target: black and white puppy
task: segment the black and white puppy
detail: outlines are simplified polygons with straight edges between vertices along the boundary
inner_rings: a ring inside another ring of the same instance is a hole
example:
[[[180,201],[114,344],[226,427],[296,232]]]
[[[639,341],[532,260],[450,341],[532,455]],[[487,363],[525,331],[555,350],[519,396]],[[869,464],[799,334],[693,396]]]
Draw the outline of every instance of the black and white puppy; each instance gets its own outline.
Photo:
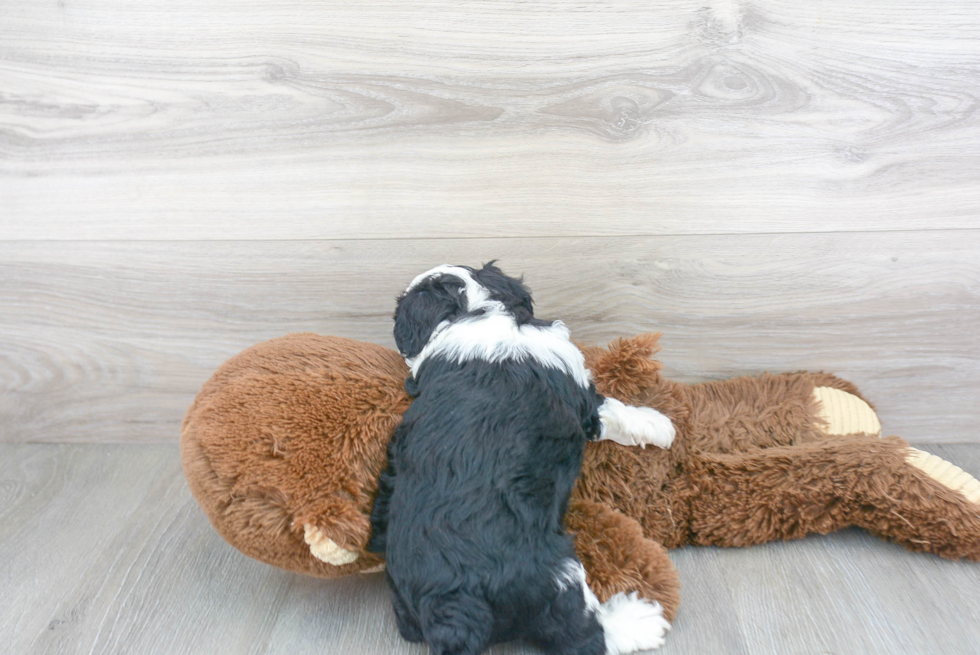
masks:
[[[399,632],[409,641],[427,642],[436,655],[476,655],[493,643],[524,638],[552,653],[612,655],[660,646],[668,626],[659,604],[620,593],[602,606],[587,586],[584,571],[562,521],[581,464],[586,440],[607,438],[628,445],[669,447],[675,434],[670,420],[655,410],[628,406],[597,394],[582,356],[562,322],[535,319],[530,293],[520,280],[506,276],[491,263],[478,270],[461,266],[439,266],[417,277],[396,303],[394,338],[412,373],[405,386],[415,398],[390,442],[388,467],[382,475],[371,518],[374,533],[368,549],[384,553]]]

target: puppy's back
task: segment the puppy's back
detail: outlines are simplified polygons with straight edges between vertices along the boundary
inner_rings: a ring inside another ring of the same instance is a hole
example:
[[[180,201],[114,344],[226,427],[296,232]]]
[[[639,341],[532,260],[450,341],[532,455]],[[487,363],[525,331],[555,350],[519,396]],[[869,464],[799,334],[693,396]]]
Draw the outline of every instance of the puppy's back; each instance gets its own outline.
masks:
[[[408,607],[420,612],[430,596],[444,596],[458,588],[485,604],[493,618],[490,639],[497,641],[520,636],[522,617],[532,616],[555,595],[554,570],[574,554],[571,540],[563,533],[562,518],[581,463],[586,436],[582,423],[594,413],[594,401],[574,381],[557,371],[527,362],[465,362],[461,364],[432,361],[420,372],[421,392],[396,433],[391,454],[397,480],[390,500],[386,558],[390,575]]]

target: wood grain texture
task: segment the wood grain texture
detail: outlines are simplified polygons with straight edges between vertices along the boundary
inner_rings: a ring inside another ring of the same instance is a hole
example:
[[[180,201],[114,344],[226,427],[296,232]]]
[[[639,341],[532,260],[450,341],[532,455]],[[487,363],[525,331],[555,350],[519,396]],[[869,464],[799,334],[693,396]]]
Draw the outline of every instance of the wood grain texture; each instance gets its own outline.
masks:
[[[297,655],[305,654],[424,655],[428,650],[403,642],[397,634],[383,577],[377,574],[327,581],[298,577],[246,558],[222,541],[195,503],[182,478],[175,445],[0,444],[0,611],[0,638],[8,652],[32,655],[118,654]],[[680,613],[659,654],[702,653],[796,655],[822,652],[879,655],[972,652],[980,637],[980,565],[910,553],[855,529],[831,535],[741,549],[687,548],[670,552],[684,586]],[[980,447],[975,444],[928,448],[980,477]],[[492,648],[489,655],[537,655],[539,651],[517,642]]]
[[[238,555],[213,532],[183,483],[174,442],[185,407],[220,362],[258,341],[301,329],[390,344],[392,299],[416,273],[442,261],[475,264],[497,256],[507,271],[525,271],[542,315],[564,317],[580,340],[596,342],[662,329],[666,374],[687,381],[796,369],[831,370],[857,383],[877,405],[885,431],[918,442],[980,477],[980,361],[975,344],[980,309],[980,6],[969,0],[786,3],[779,0],[621,0],[575,4],[537,0],[224,3],[6,0],[0,4],[0,600],[0,644],[13,653],[250,653],[426,653],[398,639],[381,575],[324,582],[280,572]],[[980,642],[980,568],[902,551],[857,530],[743,550],[687,549],[671,552],[684,584],[684,605],[662,653],[968,653]],[[491,649],[492,655],[533,655],[529,647],[511,643]],[[133,442],[128,445],[17,443],[22,442]]]
[[[0,242],[0,389],[0,441],[158,441],[176,438],[183,413],[200,386],[222,361],[256,342],[294,331],[315,331],[393,346],[390,319],[395,297],[416,273],[442,262],[475,264],[498,256],[506,271],[523,274],[536,295],[539,316],[564,318],[580,341],[600,343],[646,331],[664,331],[662,359],[668,376],[690,382],[772,371],[829,370],[855,382],[878,407],[885,431],[915,441],[980,441],[976,428],[980,382],[980,363],[975,346],[975,326],[980,323],[980,231],[909,233],[707,236],[631,239],[617,238],[319,242],[125,243]]]
[[[0,8],[0,239],[326,239],[795,232],[975,227],[980,213],[980,123],[976,117],[980,76],[980,9],[970,0],[944,2],[941,11],[929,2],[799,3],[736,0],[578,3],[499,1],[461,4],[447,0],[343,2],[130,3],[119,0],[8,0]]]
[[[814,536],[795,542],[766,544],[758,548],[726,550],[719,566],[741,632],[754,653],[806,654],[817,653],[970,653],[976,649],[980,619],[980,564],[965,562],[950,562],[934,557],[917,558],[895,544],[887,544],[862,531],[853,528],[824,537]],[[933,446],[926,449],[946,459],[959,462],[965,470],[980,471],[980,450],[975,446]],[[965,633],[960,626],[971,625]]]

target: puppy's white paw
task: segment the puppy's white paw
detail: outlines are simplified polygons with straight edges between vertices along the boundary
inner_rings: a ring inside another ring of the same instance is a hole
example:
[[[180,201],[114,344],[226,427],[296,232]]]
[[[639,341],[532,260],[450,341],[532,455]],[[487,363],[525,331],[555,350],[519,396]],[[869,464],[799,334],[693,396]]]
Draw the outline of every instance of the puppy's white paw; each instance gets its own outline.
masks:
[[[304,540],[310,547],[311,554],[318,559],[326,563],[337,566],[345,565],[356,561],[359,557],[358,553],[344,549],[329,538],[318,528],[309,524],[304,524]]]
[[[606,655],[621,655],[641,650],[657,649],[665,643],[665,635],[671,626],[663,616],[663,607],[658,603],[642,599],[634,592],[628,595],[619,592],[598,608],[597,617],[605,632]]]
[[[675,437],[676,430],[668,417],[652,408],[628,406],[612,398],[606,398],[599,410],[602,427],[599,439],[610,440],[625,446],[640,446],[653,445],[662,448],[670,448]]]

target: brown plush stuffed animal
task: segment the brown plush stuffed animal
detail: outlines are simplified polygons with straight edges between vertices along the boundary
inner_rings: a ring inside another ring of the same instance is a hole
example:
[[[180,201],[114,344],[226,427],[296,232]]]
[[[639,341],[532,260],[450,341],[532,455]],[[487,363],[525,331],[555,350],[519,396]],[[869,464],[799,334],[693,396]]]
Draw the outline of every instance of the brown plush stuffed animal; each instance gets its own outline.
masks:
[[[958,468],[895,437],[881,438],[878,417],[852,384],[823,373],[795,373],[686,385],[664,379],[654,359],[659,334],[647,334],[614,342],[609,348],[583,348],[598,390],[625,403],[652,407],[671,417],[678,432],[671,449],[625,447],[609,441],[590,443],[566,520],[594,593],[603,601],[618,592],[636,592],[663,605],[669,621],[674,619],[679,603],[679,580],[665,550],[689,544],[738,547],[858,526],[914,550],[980,561],[980,482]],[[325,577],[379,570],[384,562],[364,550],[370,534],[369,516],[390,435],[411,401],[402,386],[408,370],[398,353],[378,345],[306,333],[290,335],[254,346],[225,363],[205,385],[185,417],[181,438],[183,465],[191,489],[220,534],[243,553],[288,570]]]

